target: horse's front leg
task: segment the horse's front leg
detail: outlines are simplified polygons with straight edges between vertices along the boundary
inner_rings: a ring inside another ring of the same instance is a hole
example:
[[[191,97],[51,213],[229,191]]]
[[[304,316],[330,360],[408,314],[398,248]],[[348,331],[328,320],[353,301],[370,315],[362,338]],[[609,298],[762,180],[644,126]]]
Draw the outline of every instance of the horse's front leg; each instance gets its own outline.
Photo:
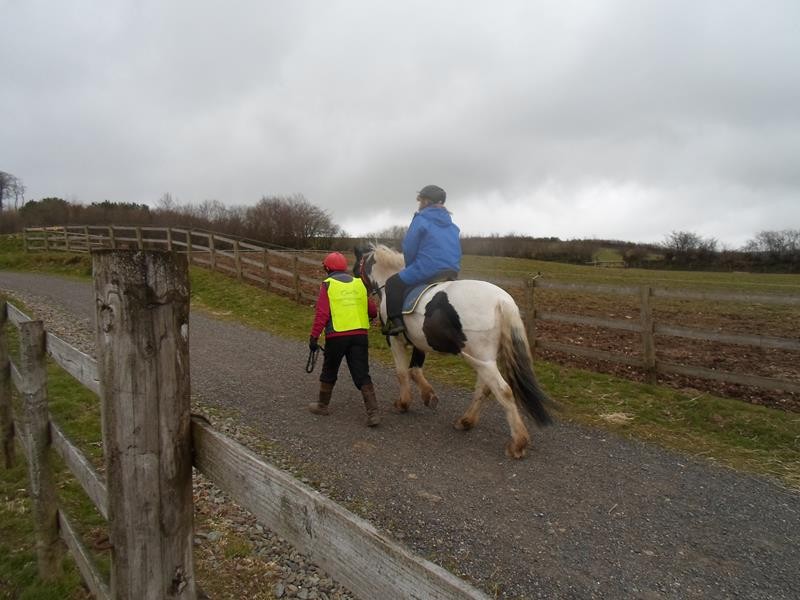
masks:
[[[394,404],[395,408],[402,412],[407,412],[411,402],[411,391],[409,377],[409,369],[407,365],[407,356],[404,343],[397,338],[400,336],[394,336],[390,338],[390,347],[393,355],[400,392],[399,399],[395,400]]]
[[[438,397],[435,393],[432,387],[424,375],[422,369],[426,354],[414,346],[412,353],[410,364],[409,366],[411,379],[415,382],[420,392],[421,397],[425,405],[431,408],[435,408],[438,403]]]

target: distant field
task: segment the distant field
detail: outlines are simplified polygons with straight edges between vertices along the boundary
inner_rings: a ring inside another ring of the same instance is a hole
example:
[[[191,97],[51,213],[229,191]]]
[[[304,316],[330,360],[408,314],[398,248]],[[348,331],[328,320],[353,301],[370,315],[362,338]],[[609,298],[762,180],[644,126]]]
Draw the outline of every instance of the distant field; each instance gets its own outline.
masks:
[[[616,268],[607,268],[504,257],[466,256],[463,261],[463,277],[470,274],[501,278],[525,278],[541,273],[542,277],[564,281],[618,285],[650,285],[656,287],[729,291],[739,291],[749,293],[800,294],[800,274],[769,274],[734,272],[682,271]]]

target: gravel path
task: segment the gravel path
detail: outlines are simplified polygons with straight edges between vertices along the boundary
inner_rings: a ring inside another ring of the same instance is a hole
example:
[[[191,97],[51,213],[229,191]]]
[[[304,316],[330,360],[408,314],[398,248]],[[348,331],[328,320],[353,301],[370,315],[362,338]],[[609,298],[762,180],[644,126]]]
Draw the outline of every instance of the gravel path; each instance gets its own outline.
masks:
[[[800,595],[800,495],[770,482],[600,431],[562,424],[540,431],[531,428],[534,445],[527,460],[506,460],[502,450],[509,433],[499,409],[491,404],[477,429],[464,433],[450,427],[469,402],[469,392],[438,386],[439,407],[432,411],[415,402],[409,415],[394,414],[388,408],[396,388],[393,372],[376,364],[372,368],[379,399],[385,408],[381,428],[364,428],[360,396],[342,370],[329,417],[317,417],[305,411],[305,404],[316,396],[317,380],[303,372],[307,351],[304,345],[194,311],[191,323],[192,394],[198,404],[215,408],[268,444],[279,465],[299,474],[317,488],[367,518],[418,553],[441,564],[497,598],[730,598],[797,599]],[[88,283],[30,274],[0,273],[0,289],[47,309],[47,325],[74,342],[92,346],[93,297]]]

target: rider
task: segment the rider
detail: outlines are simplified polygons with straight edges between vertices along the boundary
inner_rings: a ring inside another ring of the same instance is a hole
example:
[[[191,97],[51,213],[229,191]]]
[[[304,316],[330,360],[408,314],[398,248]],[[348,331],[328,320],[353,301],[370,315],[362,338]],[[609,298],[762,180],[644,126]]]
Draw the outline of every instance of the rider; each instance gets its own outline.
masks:
[[[347,260],[341,253],[333,252],[324,257],[323,266],[328,276],[321,285],[316,305],[315,317],[309,337],[309,350],[319,350],[318,339],[324,329],[326,344],[320,382],[319,400],[308,405],[309,411],[315,414],[329,415],[328,408],[342,359],[346,358],[349,371],[356,387],[361,391],[367,415],[367,425],[371,427],[378,425],[380,421],[374,387],[369,374],[368,347],[368,330],[371,320],[377,316],[377,307],[367,296],[367,292],[362,280],[347,273]]]
[[[426,185],[418,193],[419,210],[415,213],[402,244],[405,263],[405,268],[388,279],[385,286],[387,309],[387,322],[381,332],[385,335],[396,335],[406,330],[402,318],[402,306],[406,291],[419,284],[455,279],[460,271],[461,249],[459,238],[460,230],[452,221],[449,211],[445,208],[446,192],[441,187],[434,185]]]

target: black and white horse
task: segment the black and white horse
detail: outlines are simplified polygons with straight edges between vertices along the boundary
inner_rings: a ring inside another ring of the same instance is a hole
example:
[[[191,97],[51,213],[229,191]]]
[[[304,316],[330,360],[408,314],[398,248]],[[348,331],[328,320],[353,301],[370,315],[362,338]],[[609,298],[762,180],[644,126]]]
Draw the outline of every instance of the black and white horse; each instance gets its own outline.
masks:
[[[536,381],[526,334],[516,303],[506,291],[490,283],[477,280],[458,280],[438,283],[423,291],[412,313],[403,315],[407,334],[389,338],[400,387],[400,396],[394,407],[403,412],[408,410],[411,400],[410,379],[417,383],[423,403],[433,407],[439,400],[421,371],[426,352],[436,352],[459,355],[476,371],[478,381],[468,410],[454,424],[455,429],[468,430],[475,426],[488,395],[492,393],[504,410],[511,432],[511,440],[506,447],[506,455],[522,459],[530,442],[528,431],[518,409],[521,404],[539,425],[545,425],[551,421],[544,405],[550,401]],[[387,279],[404,267],[403,255],[383,245],[370,245],[367,249],[357,248],[354,274],[361,277],[368,289],[381,294],[380,313],[383,322],[387,319],[385,296],[382,291]],[[410,363],[406,351],[407,341],[414,347]]]

